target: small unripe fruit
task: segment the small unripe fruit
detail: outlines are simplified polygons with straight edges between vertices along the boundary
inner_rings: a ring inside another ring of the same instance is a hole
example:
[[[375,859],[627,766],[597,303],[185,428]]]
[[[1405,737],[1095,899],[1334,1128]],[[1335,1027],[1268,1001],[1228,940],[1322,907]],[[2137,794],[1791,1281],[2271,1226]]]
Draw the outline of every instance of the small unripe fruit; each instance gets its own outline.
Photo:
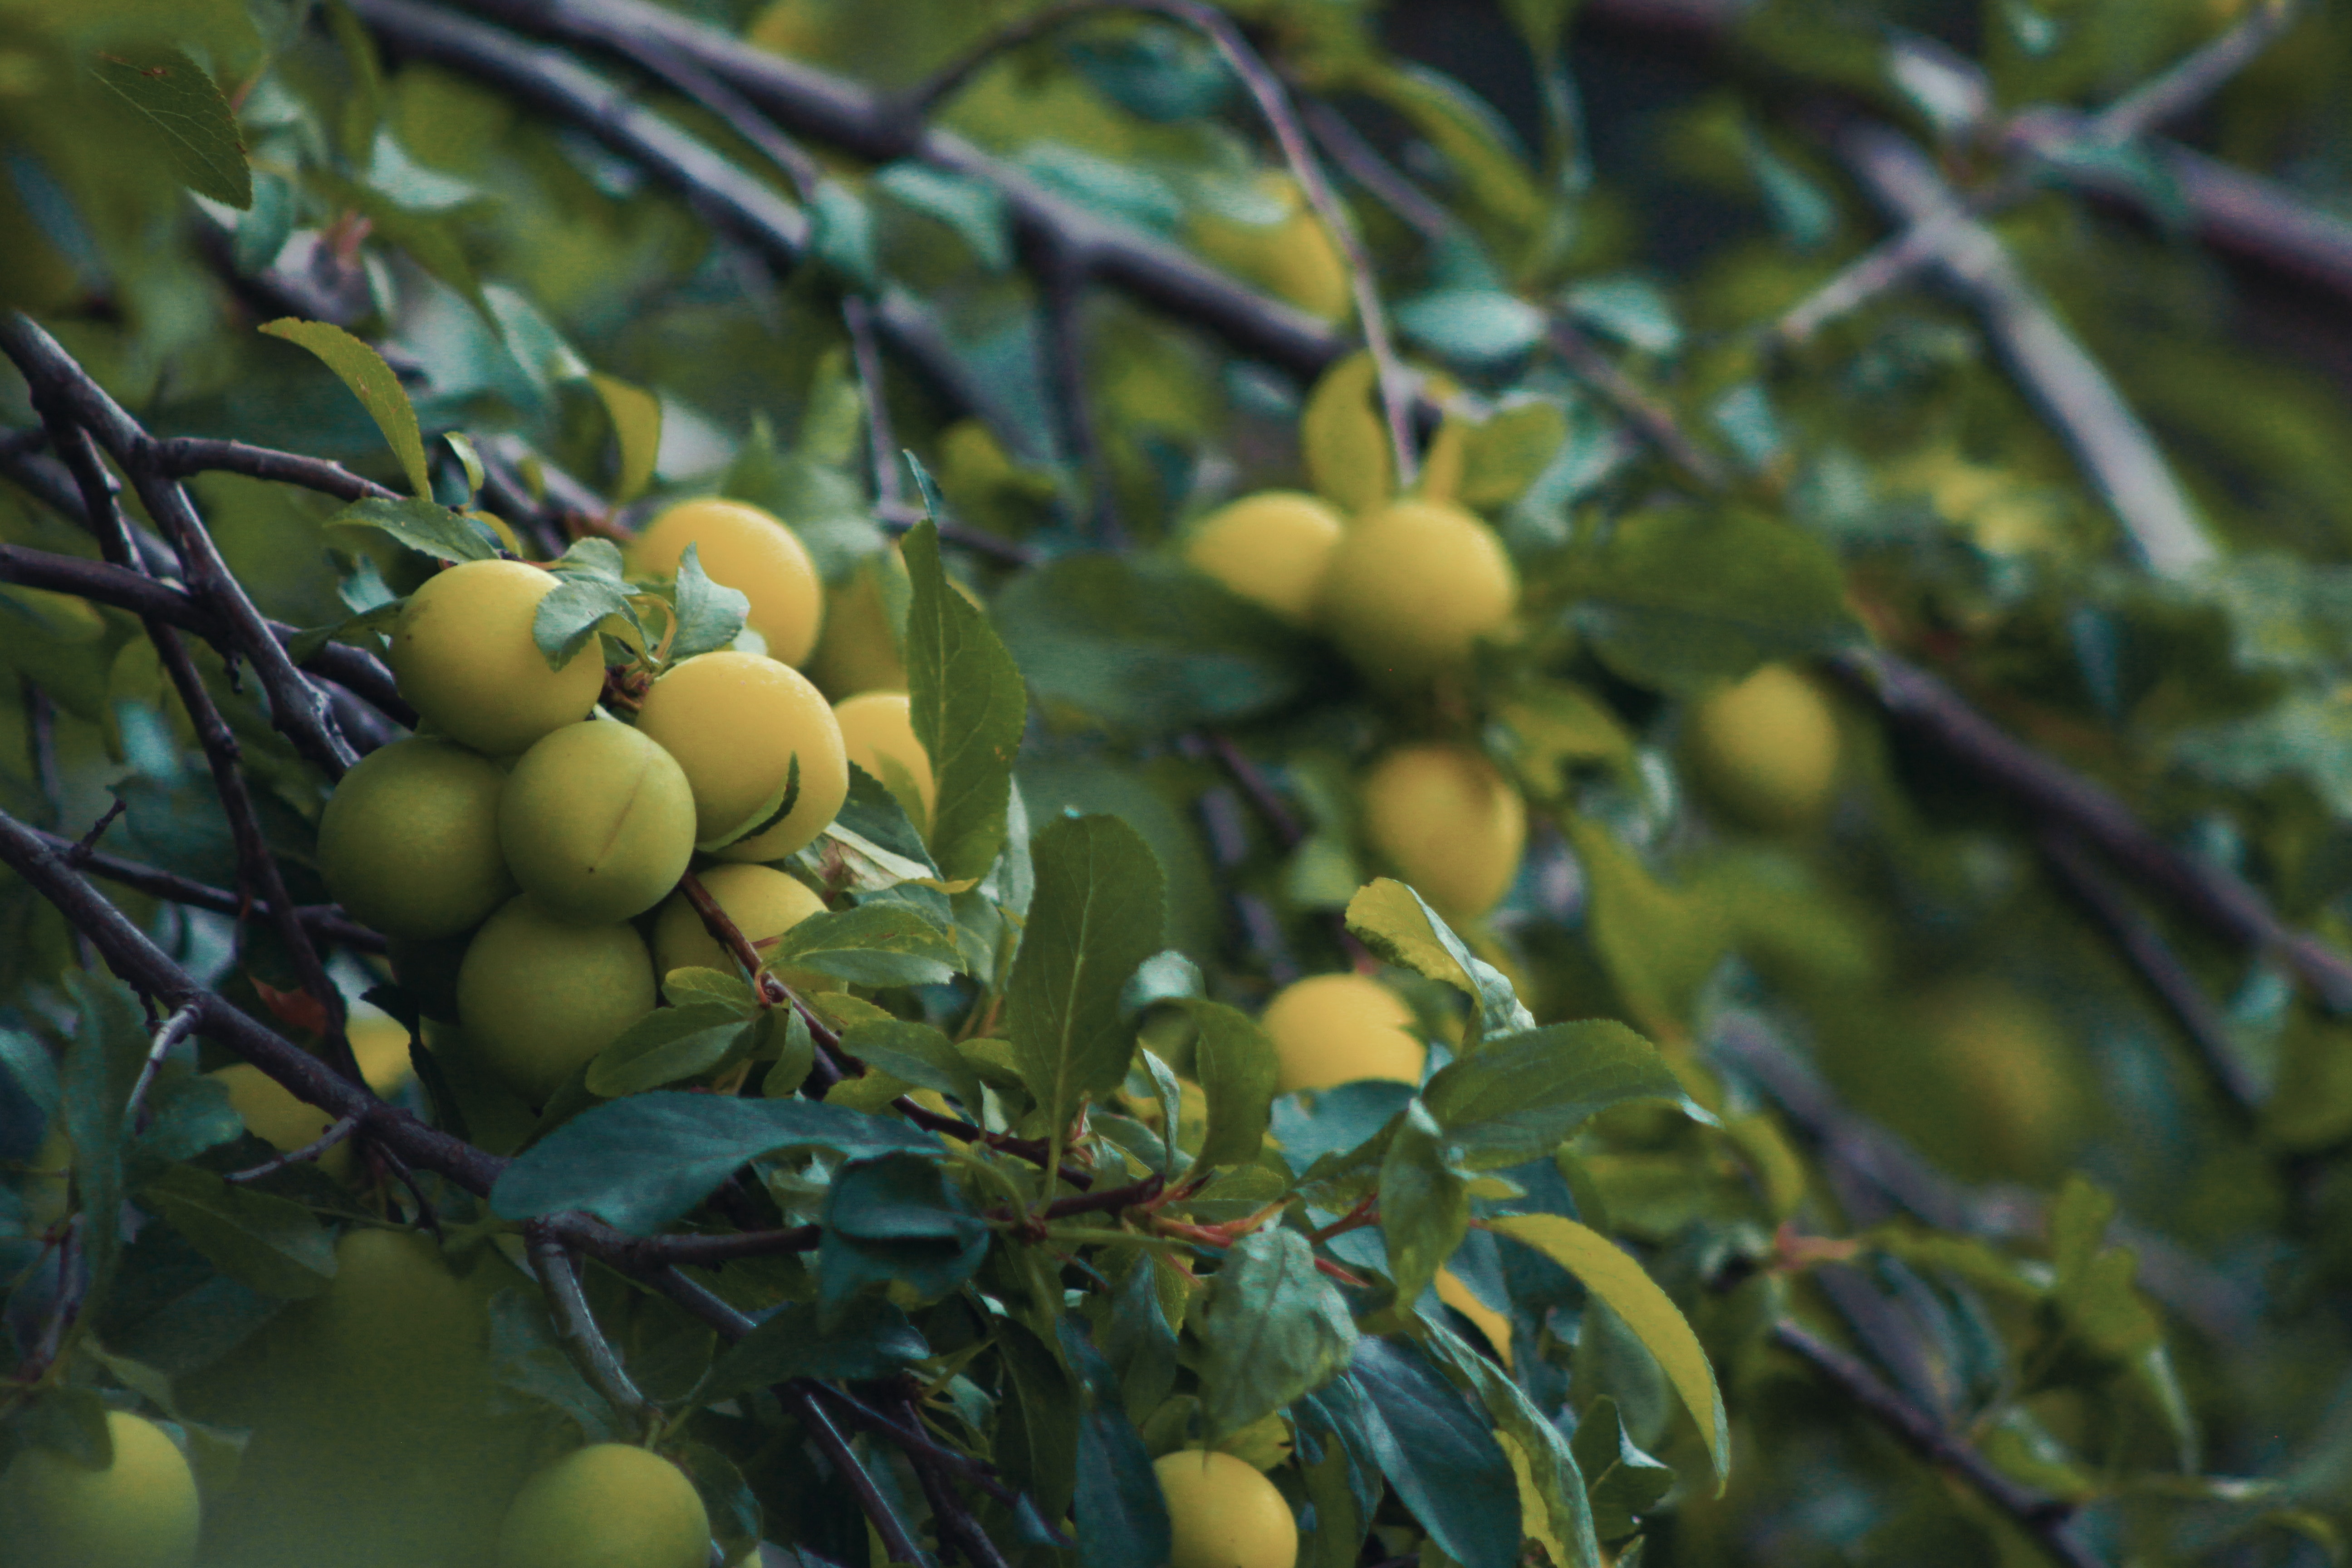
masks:
[[[831,709],[816,688],[797,671],[772,658],[723,650],[686,659],[654,682],[639,711],[638,729],[674,756],[688,781],[697,811],[697,846],[730,860],[762,861],[781,858],[810,844],[839,811],[847,795],[848,780],[842,732]]]
[[[122,1412],[107,1411],[105,1421],[113,1453],[109,1466],[94,1469],[41,1446],[23,1448],[0,1480],[0,1545],[11,1568],[184,1568],[194,1560],[200,1523],[200,1498],[188,1462],[168,1436],[152,1422]]]
[[[1694,714],[1685,754],[1701,791],[1735,823],[1763,831],[1796,831],[1818,825],[1832,799],[1842,749],[1835,719],[1825,699],[1804,677],[1785,665],[1770,664],[1701,701]]]
[[[379,1095],[389,1099],[400,1092],[413,1076],[408,1027],[385,1014],[354,1011],[348,1021],[346,1034],[365,1082]]]
[[[446,741],[415,737],[377,749],[344,775],[321,814],[318,836],[319,863],[329,890],[353,917],[391,937],[421,940],[457,936],[477,925],[516,890],[499,847],[496,811],[505,775],[489,760]]]
[[[551,669],[534,641],[532,627],[540,602],[558,585],[552,574],[521,563],[492,560],[464,563],[436,574],[410,596],[390,638],[390,661],[401,692],[421,717],[460,743],[494,757],[519,753],[550,731],[586,717],[601,694],[604,676],[597,644],[593,637],[561,670]]]
[[[1297,492],[1266,491],[1234,501],[1196,523],[1182,547],[1185,560],[1239,596],[1257,604],[1294,625],[1304,625],[1313,618],[1328,563],[1346,526],[1336,510],[1317,497]]]
[[[1276,1047],[1278,1061],[1277,1092],[1324,1089],[1368,1079],[1419,1084],[1426,1059],[1426,1047],[1413,1031],[1414,1015],[1402,1000],[1370,977],[1349,973],[1310,976],[1284,988],[1266,1006],[1260,1024]]]
[[[1180,1450],[1157,1459],[1154,1469],[1165,1500],[1172,1534],[1168,1568],[1294,1568],[1299,1545],[1297,1522],[1280,1491],[1255,1467],[1234,1455],[1209,1450]]]
[[[725,863],[698,874],[702,885],[748,940],[755,943],[781,935],[804,919],[824,910],[824,900],[803,883],[783,872],[766,866]],[[709,935],[693,904],[680,892],[663,906],[655,923],[654,950],[656,972],[665,976],[677,968],[701,967],[735,974],[740,970],[735,959]]]
[[[912,730],[910,699],[905,692],[868,692],[844,700],[834,708],[848,760],[887,784],[892,779],[882,764],[885,758],[911,779],[919,800],[923,818],[927,820],[936,800],[936,784],[928,753]]]
[[[236,1062],[207,1075],[226,1089],[231,1105],[244,1121],[247,1131],[282,1153],[302,1148],[320,1138],[336,1120],[331,1113],[302,1100],[255,1066]],[[348,1138],[325,1152],[317,1162],[320,1169],[340,1179],[349,1175],[353,1159],[352,1145]]]
[[[688,544],[695,545],[702,570],[712,581],[742,592],[750,601],[745,626],[761,637],[767,656],[795,667],[806,661],[816,646],[824,610],[824,584],[806,549],[787,526],[762,509],[738,501],[706,498],[677,503],[660,513],[628,547],[631,568],[646,575],[673,576]]]
[[[675,1465],[643,1447],[603,1442],[580,1448],[534,1475],[518,1494],[499,1529],[494,1559],[497,1568],[702,1568],[709,1552],[710,1523],[695,1487]]]
[[[1204,258],[1244,277],[1307,312],[1330,322],[1345,320],[1353,310],[1352,281],[1341,252],[1294,179],[1285,172],[1266,171],[1257,180],[1257,190],[1269,205],[1281,208],[1281,216],[1265,224],[1251,224],[1214,212],[1198,214],[1188,226],[1188,238]]]
[[[1485,756],[1467,747],[1445,742],[1399,746],[1380,758],[1363,777],[1360,794],[1366,833],[1373,848],[1440,913],[1450,920],[1466,921],[1486,913],[1507,893],[1517,873],[1526,838],[1527,816],[1523,797]]]
[[[1402,500],[1360,517],[1350,525],[1334,552],[1324,580],[1319,613],[1324,628],[1374,683],[1394,687],[1414,685],[1467,666],[1475,641],[1499,632],[1510,619],[1518,599],[1517,574],[1495,532],[1470,512],[1450,504]]]
[[[460,966],[457,994],[460,1021],[481,1059],[517,1093],[533,1104],[542,1103],[575,1068],[599,1054],[622,1030],[655,1007],[656,985],[650,956],[636,931],[623,923],[586,926],[554,920],[524,897],[504,905],[478,932]]]
[[[660,746],[626,723],[591,720],[559,729],[534,744],[515,764],[500,798],[498,822],[500,845],[512,877],[545,914],[588,926],[625,920],[648,910],[677,884],[693,854],[696,817],[692,794],[682,769]]]

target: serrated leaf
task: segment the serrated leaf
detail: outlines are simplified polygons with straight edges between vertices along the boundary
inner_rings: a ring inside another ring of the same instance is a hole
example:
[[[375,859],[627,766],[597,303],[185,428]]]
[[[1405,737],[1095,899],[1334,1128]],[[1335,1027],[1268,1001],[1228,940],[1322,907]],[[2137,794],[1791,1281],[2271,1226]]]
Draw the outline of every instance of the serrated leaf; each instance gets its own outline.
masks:
[[[953,1097],[976,1116],[982,1104],[979,1078],[946,1035],[927,1024],[893,1019],[862,1024],[843,1032],[840,1048],[868,1065],[914,1085]]]
[[[655,1010],[627,1027],[588,1064],[584,1085],[593,1093],[611,1100],[711,1071],[748,1039],[748,1032],[756,1026],[733,1007],[715,1002],[692,1002]]]
[[[654,475],[661,438],[662,409],[658,397],[640,387],[607,374],[593,373],[587,378],[605,407],[614,432],[618,458],[612,495],[615,504],[625,504],[645,492]]]
[[[668,647],[668,658],[674,661],[730,647],[744,628],[750,605],[748,596],[736,589],[712,581],[698,560],[698,543],[688,543],[679,562],[672,591],[677,629]]]
[[[908,903],[872,901],[845,911],[811,914],[784,932],[773,946],[761,949],[762,957],[777,966],[816,970],[862,985],[896,986],[943,984],[963,968],[962,957],[951,936],[939,929]]]
[[[1052,1128],[1066,1125],[1083,1099],[1106,1097],[1124,1081],[1133,1048],[1133,1036],[1118,1012],[1120,994],[1138,964],[1161,948],[1164,925],[1163,881],[1158,861],[1136,830],[1113,816],[1091,816],[1057,818],[1036,836],[1032,847],[1037,883],[1007,990],[1004,1020],[1024,1080]]]
[[[324,363],[350,389],[371,416],[399,462],[416,497],[428,502],[432,497],[428,471],[416,414],[397,376],[373,349],[342,329],[327,322],[304,321],[289,317],[265,323],[259,330],[306,349]],[[448,556],[452,559],[475,559],[471,556]]]
[[[950,587],[941,566],[936,525],[928,520],[908,534],[902,549],[913,590],[905,640],[912,727],[933,766],[935,791],[929,837],[933,859],[947,877],[958,879],[985,876],[1005,842],[1005,818],[1013,765],[1026,719],[1026,695],[1018,668],[984,614]]]
[[[608,539],[592,535],[572,542],[557,560],[549,563],[549,570],[558,574],[579,574],[621,583],[626,582],[625,558],[618,544]]]
[[[157,140],[176,179],[198,194],[242,211],[253,205],[253,178],[230,107],[214,81],[197,63],[177,48],[126,46],[99,55],[94,74]]]
[[[1498,1217],[1482,1223],[1488,1228],[1528,1245],[1570,1271],[1616,1314],[1649,1351],[1698,1426],[1718,1483],[1718,1496],[1727,1479],[1729,1460],[1727,1426],[1720,1392],[1706,1355],[1681,1311],[1634,1259],[1602,1235],[1573,1221],[1552,1214]]]
[[[1346,925],[1382,959],[1454,986],[1470,998],[1479,1010],[1479,1035],[1482,1039],[1528,1029],[1534,1021],[1505,975],[1475,955],[1416,891],[1394,879],[1381,878],[1363,888],[1348,902]]]
[[[1380,1184],[1380,1228],[1386,1248],[1389,1270],[1401,1301],[1412,1301],[1429,1287],[1467,1232],[1470,1205],[1465,1175],[1452,1165],[1445,1132],[1419,1100],[1407,1104],[1381,1163]]]
[[[1207,1099],[1208,1130],[1195,1160],[1202,1171],[1217,1165],[1249,1163],[1258,1158],[1270,1121],[1271,1106],[1278,1078],[1278,1062],[1273,1043],[1254,1021],[1234,1008],[1199,997],[1177,1002],[1198,1030],[1194,1049],[1193,1074]],[[1173,1131],[1172,1113],[1166,1123]]]
[[[521,1219],[573,1208],[596,1214],[631,1235],[649,1235],[689,1211],[740,1166],[759,1156],[789,1148],[823,1148],[854,1158],[898,1150],[939,1154],[938,1140],[902,1122],[818,1102],[782,1099],[755,1100],[656,1090],[593,1108],[558,1128],[505,1168],[491,1193],[492,1206],[502,1218]]]
[[[1301,1234],[1271,1226],[1243,1237],[1225,1254],[1194,1326],[1204,1349],[1200,1367],[1206,1439],[1213,1443],[1323,1385],[1345,1369],[1358,1339],[1354,1321],[1333,1283],[1316,1269],[1312,1247]]]
[[[551,669],[562,669],[597,637],[605,621],[617,618],[629,627],[642,645],[646,637],[627,585],[604,576],[575,573],[561,574],[553,590],[540,599],[533,619],[534,642]]]
[[[138,1189],[139,1201],[179,1231],[226,1275],[264,1294],[295,1300],[323,1292],[337,1270],[332,1239],[300,1203],[225,1183],[219,1176],[191,1165],[176,1163]]]
[[[1616,1019],[1591,1019],[1550,1026],[1490,1041],[1475,1055],[1459,1058],[1439,1070],[1423,1089],[1422,1098],[1470,1171],[1493,1170],[1547,1157],[1590,1117],[1614,1105],[1646,1100],[1670,1100],[1696,1120],[1713,1125],[1717,1119],[1694,1100],[1655,1047]]]

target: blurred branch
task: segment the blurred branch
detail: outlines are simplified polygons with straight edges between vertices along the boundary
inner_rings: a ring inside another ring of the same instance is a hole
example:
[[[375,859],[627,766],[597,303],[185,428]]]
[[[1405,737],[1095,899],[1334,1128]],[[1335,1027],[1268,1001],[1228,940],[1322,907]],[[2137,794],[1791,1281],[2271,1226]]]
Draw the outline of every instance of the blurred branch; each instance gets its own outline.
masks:
[[[1862,1362],[1785,1319],[1769,1329],[1770,1342],[1795,1356],[1921,1458],[1964,1481],[1986,1501],[2031,1535],[2052,1560],[2066,1568],[2107,1568],[2104,1560],[2074,1540],[2065,1528],[2075,1510],[2070,1504],[2022,1487],[1991,1466],[1978,1451],[1883,1382]]]
[[[234,892],[132,860],[82,847],[75,841],[26,826],[25,831],[54,850],[69,865],[104,879],[163,900],[233,918],[249,911],[268,916],[271,911],[266,902],[244,900]],[[296,916],[315,938],[373,954],[387,951],[385,937],[353,921],[333,905],[306,905],[296,907]]]
[[[1601,395],[1628,421],[1645,442],[1675,464],[1704,489],[1719,491],[1728,487],[1730,477],[1720,461],[1698,444],[1681,427],[1671,410],[1636,384],[1621,368],[1570,323],[1555,313],[1546,339],[1577,379]]]
[[[852,294],[843,299],[842,310],[866,418],[867,444],[877,509],[887,513],[901,508],[902,500],[898,449],[892,429],[883,370],[875,328],[873,304],[863,296]]]
[[[2092,117],[2084,126],[2084,139],[2118,146],[2147,134],[2199,107],[2265,51],[2304,15],[2299,0],[2256,0],[2244,15],[2221,33]]]
[[[1079,469],[1086,489],[1088,531],[1097,546],[1116,551],[1128,543],[1118,515],[1113,473],[1091,407],[1087,384],[1083,315],[1088,279],[1082,258],[1046,242],[1033,242],[1040,310],[1042,368],[1058,423],[1064,457]]]

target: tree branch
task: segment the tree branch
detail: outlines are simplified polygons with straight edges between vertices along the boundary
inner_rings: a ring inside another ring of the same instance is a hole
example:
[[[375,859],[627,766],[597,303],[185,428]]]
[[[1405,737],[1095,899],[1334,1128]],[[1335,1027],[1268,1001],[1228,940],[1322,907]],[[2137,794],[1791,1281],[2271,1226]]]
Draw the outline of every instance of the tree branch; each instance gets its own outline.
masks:
[[[526,1254],[545,1295],[551,1323],[567,1355],[586,1380],[637,1433],[649,1432],[661,1417],[658,1408],[637,1389],[597,1323],[583,1293],[572,1253],[547,1223],[535,1220],[526,1226]]]

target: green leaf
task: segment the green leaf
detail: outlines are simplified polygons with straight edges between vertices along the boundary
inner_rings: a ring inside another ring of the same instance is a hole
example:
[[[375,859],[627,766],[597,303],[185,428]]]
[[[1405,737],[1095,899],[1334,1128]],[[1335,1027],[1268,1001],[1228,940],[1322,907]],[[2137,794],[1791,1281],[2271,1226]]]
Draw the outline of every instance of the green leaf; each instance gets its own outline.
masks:
[[[2115,1199],[2078,1173],[2071,1173],[2048,1215],[2052,1258],[2057,1277],[2053,1299],[2067,1325],[2093,1354],[2105,1361],[2122,1363],[2161,1343],[2161,1322],[2136,1290],[2137,1255],[2128,1248],[2105,1247],[2104,1238],[2116,1210]]]
[[[663,996],[676,1008],[696,1004],[710,1004],[724,1007],[741,1019],[751,1020],[761,1011],[755,991],[740,973],[697,966],[687,966],[671,970],[660,979]]]
[[[432,495],[427,467],[416,414],[396,375],[373,349],[342,329],[326,322],[304,321],[289,317],[265,323],[259,331],[305,348],[323,362],[351,390],[375,422],[420,500],[429,501]]]
[[[181,1233],[226,1275],[266,1295],[298,1300],[323,1292],[337,1270],[332,1238],[300,1203],[227,1184],[212,1173],[184,1163],[173,1165],[138,1189],[138,1200]]]
[[[1456,1059],[1432,1076],[1421,1097],[1469,1171],[1493,1170],[1547,1157],[1590,1117],[1615,1105],[1643,1100],[1668,1100],[1696,1120],[1714,1126],[1717,1119],[1693,1100],[1657,1049],[1620,1021],[1590,1019],[1548,1026],[1489,1041],[1479,1053]]]
[[[1084,1099],[1108,1096],[1126,1079],[1134,1037],[1118,1011],[1121,992],[1139,963],[1161,948],[1164,921],[1162,879],[1157,860],[1135,829],[1115,816],[1093,816],[1057,818],[1032,841],[1036,887],[1006,994],[1005,1026],[1024,1080],[1051,1128],[1066,1126]]]
[[[719,1357],[698,1395],[704,1403],[717,1403],[795,1378],[871,1380],[886,1378],[930,1355],[930,1346],[900,1309],[887,1301],[875,1301],[828,1333],[820,1322],[819,1310],[814,1302],[789,1302]]]
[[[1515,1473],[1482,1411],[1453,1385],[1408,1339],[1367,1336],[1356,1342],[1343,1388],[1360,1400],[1359,1419],[1379,1467],[1407,1507],[1452,1560],[1466,1568],[1510,1568],[1517,1560],[1522,1537],[1519,1500]]]
[[[962,969],[964,961],[953,940],[908,903],[873,900],[845,911],[810,915],[788,930],[773,946],[762,949],[762,956],[777,966],[814,970],[867,986],[897,986],[942,984]]]
[[[1104,1352],[1119,1382],[1121,1401],[1131,1419],[1141,1420],[1156,1408],[1172,1389],[1179,1368],[1178,1338],[1161,1300],[1160,1275],[1170,1267],[1146,1251],[1135,1254],[1124,1281],[1118,1288],[1104,1340]]]
[[[1734,509],[1654,511],[1620,521],[1607,543],[1580,562],[1571,619],[1612,670],[1636,685],[1688,697],[1744,676],[1766,661],[1811,656],[1860,641],[1864,634],[1846,605],[1844,575],[1826,547],[1812,535],[1755,512]]]
[[[776,1100],[793,1094],[804,1081],[814,1064],[814,1040],[808,1025],[797,1009],[791,1009],[780,1024],[772,1012],[766,1027],[780,1054],[761,1081],[761,1096]]]
[[[634,591],[626,584],[598,574],[569,573],[559,574],[555,588],[540,599],[533,620],[533,640],[551,669],[562,669],[597,637],[608,619],[617,619],[633,630],[642,644],[646,636],[632,599]]]
[[[1603,1396],[1593,1401],[1578,1420],[1571,1447],[1585,1480],[1596,1536],[1603,1542],[1618,1542],[1640,1529],[1640,1516],[1648,1513],[1674,1485],[1675,1472],[1636,1447],[1624,1430],[1615,1400]]]
[[[1366,885],[1349,902],[1346,913],[1347,927],[1381,959],[1454,986],[1471,998],[1479,1009],[1478,1033],[1482,1039],[1532,1028],[1534,1020],[1502,972],[1473,955],[1449,926],[1412,888],[1392,879],[1382,878]],[[1465,1049],[1478,1048],[1473,1041]]]
[[[1444,360],[1478,367],[1502,366],[1522,356],[1542,340],[1546,324],[1544,312],[1514,295],[1492,289],[1441,289],[1401,303],[1394,310],[1398,327],[1419,344]]]
[[[592,373],[588,379],[604,404],[614,428],[618,453],[617,471],[612,492],[615,504],[625,504],[644,492],[654,477],[662,428],[662,407],[657,396],[632,384],[603,373]]]
[[[1470,1212],[1466,1179],[1451,1163],[1444,1131],[1418,1100],[1407,1105],[1382,1160],[1380,1181],[1380,1227],[1388,1255],[1388,1268],[1401,1301],[1411,1302],[1434,1281],[1438,1271],[1466,1235]]]
[[[1083,1409],[1075,1478],[1074,1511],[1079,1563],[1085,1568],[1163,1568],[1170,1559],[1171,1531],[1165,1497],[1142,1439],[1127,1413],[1109,1365],[1087,1337],[1085,1320],[1066,1312],[1056,1321],[1059,1342],[1069,1365],[1079,1373]]]
[[[669,645],[668,658],[674,661],[730,647],[744,628],[750,605],[747,595],[709,579],[698,560],[698,543],[688,543],[680,560],[672,591],[677,629]]]
[[[95,64],[95,75],[152,135],[176,179],[200,195],[241,211],[253,204],[252,176],[232,112],[215,83],[197,63],[177,48],[125,47],[101,54]]]
[[[1274,1045],[1253,1020],[1231,1006],[1203,999],[1189,998],[1178,1002],[1198,1031],[1194,1050],[1193,1073],[1207,1097],[1208,1129],[1195,1161],[1203,1171],[1217,1165],[1250,1163],[1257,1159],[1263,1146],[1278,1076],[1278,1063]]]
[[[615,1099],[709,1072],[750,1042],[751,1031],[757,1027],[732,1006],[709,1002],[695,1002],[655,1010],[627,1027],[588,1064],[584,1085],[593,1095]]]
[[[494,1413],[550,1407],[569,1417],[587,1442],[626,1441],[630,1436],[609,1403],[588,1384],[563,1350],[550,1323],[544,1305],[523,1289],[511,1287],[499,1291],[488,1302],[490,1377],[498,1391],[491,1406]]]
[[[1452,164],[1472,203],[1521,235],[1531,234],[1542,224],[1549,204],[1507,123],[1488,104],[1454,79],[1419,65],[1382,66],[1360,72],[1351,84],[1398,111]]]
[[[1019,669],[983,613],[950,587],[941,566],[936,524],[928,521],[908,533],[902,547],[913,590],[905,640],[913,730],[932,763],[935,795],[929,837],[934,860],[948,878],[960,880],[985,876],[1004,844],[1006,812],[1014,761],[1026,719],[1026,697]]]
[[[1551,1214],[1499,1217],[1483,1222],[1486,1227],[1530,1246],[1572,1273],[1596,1297],[1612,1310],[1652,1354],[1699,1427],[1721,1490],[1728,1469],[1728,1434],[1722,1399],[1710,1363],[1683,1313],[1635,1261],[1605,1237],[1576,1222]]]
[[[937,169],[913,159],[885,165],[874,177],[870,186],[877,193],[950,226],[970,247],[984,270],[998,274],[1013,264],[1011,236],[1003,192],[992,184]]]
[[[302,183],[327,204],[356,209],[369,220],[372,239],[396,247],[425,270],[466,299],[488,323],[498,320],[482,291],[468,253],[449,214],[413,210],[383,191],[361,181],[346,178],[325,165],[310,163],[302,169]]]
[[[168,1061],[150,1087],[146,1100],[148,1125],[137,1139],[141,1153],[166,1161],[185,1160],[239,1136],[245,1131],[242,1119],[231,1103],[226,1087],[212,1075],[197,1073],[184,1064]]]
[[[841,1035],[841,1048],[868,1065],[914,1085],[953,1097],[977,1118],[983,1104],[978,1075],[943,1032],[926,1024],[893,1019],[859,1024]]]
[[[83,1218],[81,1247],[94,1300],[102,1300],[118,1256],[129,1095],[143,1065],[151,1043],[135,994],[110,975],[94,976],[72,970],[62,980],[76,1004],[76,1027],[60,1066],[60,1113],[73,1153],[73,1179]]]
[[[1346,1367],[1358,1338],[1354,1321],[1333,1283],[1316,1269],[1312,1247],[1303,1236],[1277,1226],[1244,1237],[1225,1254],[1195,1325],[1203,1350],[1200,1368],[1207,1440],[1213,1443],[1325,1384]]]
[[[942,1298],[971,1276],[988,1253],[992,1233],[957,1187],[946,1181],[938,1161],[901,1151],[845,1163],[828,1189],[823,1217],[824,1236],[817,1264],[821,1325],[832,1329],[854,1298],[874,1286],[902,1286],[925,1300]]]
[[[1579,1568],[1602,1568],[1580,1471],[1570,1446],[1549,1417],[1538,1411],[1509,1374],[1448,1329],[1415,1314],[1410,1326],[1424,1352],[1439,1363],[1451,1381],[1468,1389],[1481,1405],[1521,1480],[1521,1531],[1542,1540],[1556,1561]]]
[[[1518,499],[1549,465],[1568,438],[1569,426],[1566,414],[1557,403],[1537,399],[1505,408],[1471,428],[1465,437],[1459,499],[1464,505],[1481,510],[1502,507]]]
[[[995,1342],[1011,1388],[998,1435],[998,1456],[1009,1480],[1034,1499],[1039,1516],[1049,1521],[1064,1518],[1074,1498],[1081,1422],[1080,1392],[1053,1349],[1016,1318],[1000,1317],[995,1320]]]
[[[517,1220],[573,1209],[594,1213],[631,1235],[650,1235],[688,1212],[745,1162],[787,1148],[820,1148],[855,1158],[899,1150],[939,1154],[938,1140],[902,1122],[819,1102],[781,1099],[757,1100],[656,1090],[593,1108],[561,1126],[504,1169],[491,1193],[492,1207],[502,1218]]]

